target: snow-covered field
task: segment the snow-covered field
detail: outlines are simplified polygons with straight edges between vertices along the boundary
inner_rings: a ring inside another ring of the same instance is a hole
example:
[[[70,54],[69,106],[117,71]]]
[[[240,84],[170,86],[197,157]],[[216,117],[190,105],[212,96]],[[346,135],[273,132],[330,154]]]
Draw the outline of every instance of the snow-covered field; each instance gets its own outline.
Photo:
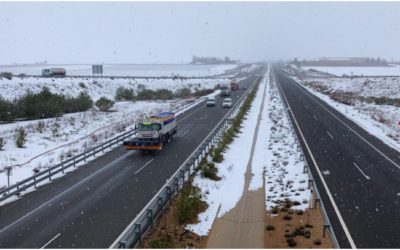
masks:
[[[388,67],[319,67],[315,66],[311,67],[301,67],[305,70],[313,69],[319,71],[324,72],[338,76],[346,75],[349,76],[355,75],[360,76],[400,76],[400,65],[391,65]]]
[[[239,66],[235,64],[209,65],[200,65],[178,64],[105,64],[103,67],[103,75],[108,76],[170,76],[174,75],[185,76],[208,76],[222,74],[226,71]],[[11,72],[14,74],[41,75],[41,70],[45,68],[60,67],[66,69],[68,75],[92,75],[92,65],[84,64],[77,64],[75,65],[20,65],[0,66],[0,72]]]
[[[179,80],[165,79],[138,80],[124,79],[102,79],[74,78],[24,78],[22,79],[15,77],[12,80],[0,79],[0,96],[6,99],[11,100],[26,94],[28,90],[37,93],[41,91],[43,87],[48,87],[52,93],[62,94],[72,96],[76,96],[83,91],[88,92],[94,101],[104,96],[110,99],[114,99],[116,91],[118,87],[131,88],[136,91],[141,88],[156,90],[159,89],[168,89],[173,91],[187,87],[193,90],[198,89],[213,88],[220,83],[229,82],[229,79],[214,79],[210,80],[198,79]]]
[[[200,188],[204,199],[209,205],[206,211],[198,215],[200,223],[187,225],[188,229],[199,235],[207,235],[216,217],[221,217],[236,206],[244,191],[245,174],[250,157],[252,143],[262,103],[262,96],[267,90],[260,126],[257,137],[256,148],[253,156],[252,167],[253,176],[248,190],[254,190],[263,187],[265,178],[266,207],[270,208],[280,203],[286,198],[300,202],[293,208],[300,209],[308,208],[308,202],[311,197],[311,193],[308,189],[308,175],[303,173],[304,162],[300,159],[300,155],[294,142],[294,136],[290,130],[285,116],[282,116],[284,109],[275,85],[270,85],[268,72],[259,86],[257,94],[243,124],[243,128],[224,154],[224,162],[217,164],[218,176],[223,177],[219,182],[204,178],[199,174],[194,178],[193,185]]]
[[[184,88],[190,88],[191,90],[212,88],[221,83],[227,83],[231,79],[175,79],[121,79],[96,79],[81,77],[83,78],[47,78],[25,77],[24,78],[14,77],[10,80],[0,77],[0,97],[10,100],[17,98],[25,94],[29,91],[36,93],[40,92],[43,87],[48,87],[52,93],[62,94],[72,96],[76,96],[83,91],[87,92],[92,98],[95,101],[104,96],[110,99],[114,99],[117,88],[120,87],[131,88],[136,91],[139,89],[144,88],[155,90],[160,89],[167,89],[174,91]],[[184,65],[192,68],[185,72],[192,75],[201,75],[205,73],[202,68],[206,68],[215,74],[223,72],[228,69],[233,65],[223,65],[210,67],[209,65]],[[240,70],[243,73],[248,73],[261,66],[257,64],[252,64]],[[161,75],[165,73],[160,68],[153,72]]]
[[[313,94],[340,112],[370,133],[374,135],[392,147],[400,151],[400,108],[393,105],[379,105],[373,102],[367,102],[359,97],[366,98],[370,97],[379,98],[383,98],[400,99],[400,77],[370,77],[349,79],[347,78],[309,78],[302,76],[300,80],[298,77],[292,76],[292,78],[303,85]],[[344,95],[350,96],[352,105],[348,105],[330,98],[333,95],[337,96]]]

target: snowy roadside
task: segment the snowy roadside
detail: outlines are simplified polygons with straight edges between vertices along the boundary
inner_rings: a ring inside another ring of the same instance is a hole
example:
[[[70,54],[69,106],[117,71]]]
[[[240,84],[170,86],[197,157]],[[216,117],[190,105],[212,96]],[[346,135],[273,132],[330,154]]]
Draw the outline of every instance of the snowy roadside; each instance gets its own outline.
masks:
[[[269,70],[261,82],[251,107],[242,125],[241,133],[237,136],[224,154],[224,162],[217,164],[218,174],[222,179],[218,181],[202,178],[201,174],[197,174],[193,181],[193,186],[199,187],[205,200],[208,204],[207,210],[198,216],[199,223],[186,226],[191,231],[202,236],[208,234],[216,217],[221,217],[235,207],[243,194],[245,181],[245,174],[251,151],[251,147],[264,92],[266,91],[266,97],[260,125],[257,136],[256,146],[252,162],[252,177],[249,188],[250,191],[265,187],[267,209],[277,206],[287,199],[293,200],[295,209],[306,209],[311,198],[311,192],[308,188],[308,175],[303,172],[304,163],[297,149],[295,136],[290,129],[287,117],[283,115],[285,111],[276,86],[274,82],[269,81]]]
[[[400,151],[400,108],[392,105],[378,105],[374,103],[368,103],[360,101],[355,101],[353,105],[348,105],[334,100],[327,94],[334,93],[344,88],[351,88],[352,93],[359,93],[364,96],[385,97],[398,98],[398,93],[400,86],[400,81],[390,83],[392,84],[383,84],[381,89],[375,82],[367,82],[363,88],[362,85],[352,82],[347,82],[348,80],[344,79],[345,83],[338,84],[338,80],[334,81],[318,81],[313,84],[305,80],[301,80],[292,76],[292,78],[306,88],[309,92],[335,109],[357,124],[371,134],[375,136],[396,150]],[[315,84],[322,84],[329,89],[323,94],[315,89]],[[343,87],[343,85],[349,85],[352,87]],[[372,83],[374,87],[367,86]],[[369,90],[359,90],[367,88]]]

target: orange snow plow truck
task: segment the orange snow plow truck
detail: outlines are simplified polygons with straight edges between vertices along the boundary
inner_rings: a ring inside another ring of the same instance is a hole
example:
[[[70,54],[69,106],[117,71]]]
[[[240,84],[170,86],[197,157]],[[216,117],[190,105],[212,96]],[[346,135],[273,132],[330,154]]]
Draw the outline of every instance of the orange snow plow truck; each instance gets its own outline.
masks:
[[[177,126],[176,121],[175,114],[171,112],[164,112],[151,116],[138,124],[136,137],[128,141],[124,141],[123,144],[127,150],[139,150],[143,152],[149,152],[153,151],[162,150],[163,146],[172,140],[172,138],[176,135],[177,131]]]

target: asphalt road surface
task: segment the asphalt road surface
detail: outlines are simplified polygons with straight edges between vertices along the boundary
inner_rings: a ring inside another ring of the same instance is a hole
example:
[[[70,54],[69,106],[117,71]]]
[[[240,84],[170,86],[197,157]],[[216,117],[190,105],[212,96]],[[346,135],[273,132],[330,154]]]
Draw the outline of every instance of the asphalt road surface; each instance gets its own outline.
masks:
[[[0,248],[7,248],[108,248],[111,244],[142,209],[167,180],[186,159],[223,117],[229,109],[222,109],[222,98],[217,98],[217,107],[206,107],[205,102],[178,116],[178,134],[171,143],[158,153],[144,156],[134,151],[127,151],[121,146],[61,178],[55,180],[49,184],[41,187],[36,191],[26,195],[18,201],[0,207]],[[249,87],[259,76],[261,69],[239,83],[240,87]],[[241,89],[231,94],[235,103],[245,91]]]
[[[355,247],[360,248],[400,248],[400,154],[329,106],[318,98],[314,96],[293,80],[277,67],[275,67],[275,73],[284,94],[305,139],[305,143],[301,138],[299,131],[297,130],[302,146],[331,221],[341,248]]]

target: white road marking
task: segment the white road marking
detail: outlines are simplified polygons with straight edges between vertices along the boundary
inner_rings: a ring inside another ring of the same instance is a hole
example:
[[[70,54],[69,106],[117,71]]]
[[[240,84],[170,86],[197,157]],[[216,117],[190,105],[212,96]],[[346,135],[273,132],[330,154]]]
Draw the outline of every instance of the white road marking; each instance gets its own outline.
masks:
[[[341,225],[348,240],[352,248],[356,248],[356,246],[353,239],[339,210],[327,184],[313,155],[304,136],[292,111],[285,95],[280,86],[278,79],[274,76],[281,92],[284,98],[289,110],[293,117],[296,125],[305,145],[308,152],[316,168],[317,172],[326,191],[329,199],[332,205]]]
[[[329,170],[325,170],[321,172],[325,175],[329,175],[330,173],[330,171]]]
[[[141,171],[153,161],[155,159],[152,159],[150,160],[146,163],[138,170],[135,172],[135,175],[139,173]]]
[[[104,167],[98,170],[94,173],[88,176],[72,186],[55,196],[51,199],[41,205],[18,219],[12,222],[12,223],[5,227],[0,230],[0,234],[7,230],[11,227],[28,217],[44,207],[47,206],[60,197],[72,190],[86,181],[92,178],[101,172],[102,172],[112,166],[116,163],[122,160],[135,152],[131,151],[124,154],[111,162]]]
[[[180,137],[182,137],[182,138],[186,136],[190,131],[191,130],[188,130],[182,133],[180,133]]]
[[[313,117],[317,122],[318,120],[318,119],[314,114]]]
[[[359,171],[367,180],[370,180],[371,178],[363,172],[359,166],[354,162],[353,163],[353,164]]]
[[[333,140],[334,138],[327,130],[326,132],[331,139]]]
[[[339,118],[324,106],[310,93],[303,87],[298,83],[295,81],[297,85],[300,85],[298,87],[304,91],[310,98],[324,109],[340,122],[357,136],[371,147],[382,156],[396,167],[400,170],[400,166],[382,152],[368,141],[354,130],[348,125]]]
[[[55,236],[43,246],[40,248],[43,249],[50,244],[57,238],[62,234],[60,233],[59,233]]]

